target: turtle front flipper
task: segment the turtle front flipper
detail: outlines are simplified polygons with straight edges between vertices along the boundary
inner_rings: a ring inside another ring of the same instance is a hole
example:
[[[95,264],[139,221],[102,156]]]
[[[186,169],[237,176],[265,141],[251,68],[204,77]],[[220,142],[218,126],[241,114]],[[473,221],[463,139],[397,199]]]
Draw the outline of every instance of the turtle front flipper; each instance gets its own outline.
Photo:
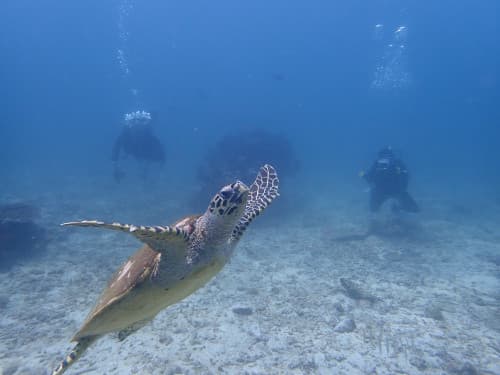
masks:
[[[100,336],[90,336],[83,338],[79,339],[77,343],[70,353],[66,357],[63,361],[61,361],[57,367],[56,367],[52,373],[52,375],[61,375],[85,352],[87,348],[93,344],[93,342]]]
[[[106,223],[101,221],[91,220],[85,220],[83,221],[67,222],[60,225],[65,226],[95,227],[120,231],[132,234],[141,241],[149,246],[153,249],[161,252],[174,242],[178,245],[185,245],[189,238],[190,233],[182,229],[175,226],[137,226],[129,224],[113,223]]]
[[[232,238],[233,241],[238,240],[254,218],[260,214],[275,198],[279,196],[278,187],[279,189],[279,180],[276,171],[273,166],[266,164],[260,168],[259,172],[254,182],[250,187],[249,198],[245,207],[244,213],[233,231]]]

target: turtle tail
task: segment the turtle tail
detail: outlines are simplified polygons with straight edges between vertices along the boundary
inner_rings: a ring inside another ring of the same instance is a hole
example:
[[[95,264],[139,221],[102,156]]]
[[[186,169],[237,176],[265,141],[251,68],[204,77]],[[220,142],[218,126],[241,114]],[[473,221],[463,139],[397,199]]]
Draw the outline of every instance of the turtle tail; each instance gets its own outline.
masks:
[[[97,338],[97,336],[92,336],[79,339],[77,343],[70,353],[66,357],[63,361],[62,360],[52,373],[52,375],[60,375],[64,373],[86,350]]]

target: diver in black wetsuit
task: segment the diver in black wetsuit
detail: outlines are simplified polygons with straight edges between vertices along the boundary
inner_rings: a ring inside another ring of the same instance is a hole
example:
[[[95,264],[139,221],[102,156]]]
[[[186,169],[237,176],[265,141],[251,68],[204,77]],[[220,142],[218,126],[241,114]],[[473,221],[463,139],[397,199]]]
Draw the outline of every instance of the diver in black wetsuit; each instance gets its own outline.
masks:
[[[113,171],[113,176],[116,182],[120,182],[125,175],[119,165],[119,160],[131,156],[137,160],[149,164],[153,162],[164,164],[165,160],[165,152],[163,146],[157,137],[153,134],[153,130],[151,124],[151,116],[148,112],[140,111],[125,114],[125,125],[114,143],[112,151]]]
[[[366,173],[362,173],[362,177],[371,185],[370,210],[374,212],[378,211],[380,207],[387,199],[392,198],[397,200],[397,205],[393,206],[393,210],[402,210],[415,213],[419,211],[419,207],[413,198],[409,194],[407,190],[409,175],[407,168],[401,160],[395,157],[391,147],[385,147],[379,151],[377,159]]]

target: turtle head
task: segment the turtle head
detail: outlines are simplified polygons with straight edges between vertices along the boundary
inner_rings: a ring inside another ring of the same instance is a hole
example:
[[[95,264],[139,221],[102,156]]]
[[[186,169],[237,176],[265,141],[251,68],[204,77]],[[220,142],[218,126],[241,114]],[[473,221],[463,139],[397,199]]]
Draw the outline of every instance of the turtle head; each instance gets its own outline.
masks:
[[[214,196],[209,205],[208,210],[210,213],[218,217],[225,218],[232,218],[239,219],[244,211],[248,199],[249,189],[242,181],[235,181],[237,182],[225,186]]]

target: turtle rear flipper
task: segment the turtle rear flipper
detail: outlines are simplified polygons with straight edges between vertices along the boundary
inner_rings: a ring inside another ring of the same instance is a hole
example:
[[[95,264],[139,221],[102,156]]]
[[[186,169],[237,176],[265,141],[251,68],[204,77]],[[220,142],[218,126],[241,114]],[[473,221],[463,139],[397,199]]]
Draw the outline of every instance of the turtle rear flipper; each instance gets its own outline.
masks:
[[[238,240],[254,218],[264,211],[275,198],[279,196],[278,187],[279,189],[279,181],[276,170],[271,165],[267,164],[260,168],[259,172],[254,182],[250,187],[249,198],[245,207],[244,213],[238,223],[234,228],[231,240]]]
[[[56,367],[52,373],[52,375],[60,375],[64,373],[86,350],[90,346],[91,346],[98,337],[99,336],[91,336],[79,339],[77,343],[70,353],[66,357],[63,361],[61,361],[57,367]]]
[[[94,227],[120,231],[132,234],[132,235],[158,252],[162,252],[174,246],[178,246],[185,247],[189,238],[190,233],[177,227],[167,226],[137,226],[129,224],[113,223],[107,223],[100,221],[90,220],[67,222],[60,225],[67,226]]]

